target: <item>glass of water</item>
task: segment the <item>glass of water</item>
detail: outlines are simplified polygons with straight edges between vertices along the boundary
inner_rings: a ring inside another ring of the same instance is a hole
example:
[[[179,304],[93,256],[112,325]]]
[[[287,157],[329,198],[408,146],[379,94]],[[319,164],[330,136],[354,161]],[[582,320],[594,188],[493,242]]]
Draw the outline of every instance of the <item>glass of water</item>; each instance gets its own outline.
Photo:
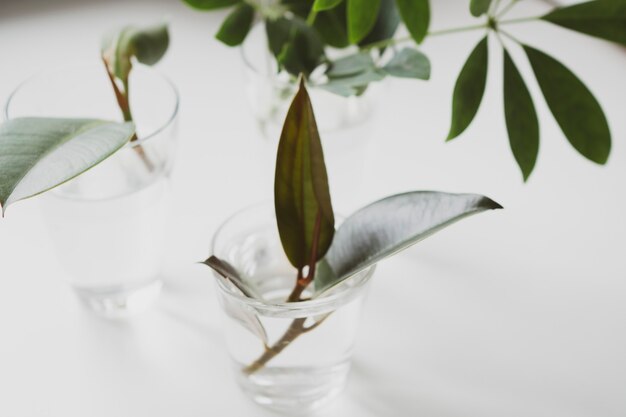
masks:
[[[159,294],[161,284],[159,278],[160,262],[163,256],[164,233],[170,200],[169,177],[175,154],[178,94],[172,83],[153,69],[135,64],[130,79],[130,104],[137,130],[137,139],[97,166],[42,196],[43,214],[60,260],[67,271],[67,278],[82,301],[92,309],[106,316],[117,316],[146,308]],[[8,101],[5,109],[7,118],[30,117],[94,118],[121,121],[121,114],[103,63],[96,62],[92,64],[79,64],[43,72],[27,80],[15,90]]]
[[[299,302],[285,302],[296,282],[296,272],[285,256],[279,237],[273,207],[270,203],[251,207],[238,213],[225,222],[213,238],[213,254],[236,268],[263,299],[254,299],[245,296],[227,281],[218,277],[218,295],[225,318],[224,330],[237,382],[245,394],[258,404],[291,415],[312,410],[326,404],[341,392],[346,383],[363,300],[374,266],[357,274],[326,295]],[[302,295],[305,299],[313,295],[310,288]]]

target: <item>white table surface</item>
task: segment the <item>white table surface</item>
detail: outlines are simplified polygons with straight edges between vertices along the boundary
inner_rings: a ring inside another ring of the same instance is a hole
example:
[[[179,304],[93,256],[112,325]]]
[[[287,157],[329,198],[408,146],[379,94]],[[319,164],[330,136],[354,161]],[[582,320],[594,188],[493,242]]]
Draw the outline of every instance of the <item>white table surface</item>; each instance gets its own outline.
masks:
[[[607,167],[598,167],[576,154],[553,121],[534,81],[529,83],[541,117],[541,153],[530,183],[523,185],[508,146],[501,106],[501,54],[493,44],[488,87],[478,117],[465,135],[452,143],[443,143],[449,124],[451,91],[458,71],[481,33],[432,38],[423,47],[435,67],[431,82],[387,80],[372,132],[373,139],[363,203],[399,191],[415,189],[480,192],[500,201],[507,209],[469,219],[380,265],[366,305],[350,382],[345,394],[319,416],[530,417],[623,417],[626,413],[626,240],[626,103],[626,52],[617,46],[535,22],[510,28],[513,33],[561,58],[587,83],[604,107],[613,132],[613,150]],[[17,203],[0,222],[0,416],[127,417],[134,416],[271,416],[245,399],[234,384],[220,333],[220,321],[209,270],[193,263],[206,257],[214,228],[232,211],[271,196],[271,171],[258,157],[259,135],[243,94],[240,54],[211,39],[223,14],[197,14],[177,1],[42,1],[0,2],[0,98],[3,102],[20,80],[46,66],[97,57],[99,36],[110,27],[129,22],[148,23],[167,15],[171,23],[172,45],[160,69],[172,78],[181,92],[180,149],[173,179],[177,203],[168,225],[170,245],[164,272],[166,288],[153,310],[126,321],[104,321],[81,308],[63,281],[64,274],[42,222],[38,199]],[[434,1],[434,29],[473,23],[462,1]],[[533,15],[546,7],[528,0],[512,16]],[[517,52],[524,74],[531,80],[529,66]]]

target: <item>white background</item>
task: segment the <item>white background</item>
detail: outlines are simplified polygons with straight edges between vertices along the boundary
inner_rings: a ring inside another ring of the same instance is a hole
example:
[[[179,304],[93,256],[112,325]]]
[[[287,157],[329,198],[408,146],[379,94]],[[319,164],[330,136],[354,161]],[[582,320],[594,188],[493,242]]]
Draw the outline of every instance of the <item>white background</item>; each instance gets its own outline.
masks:
[[[571,148],[550,115],[523,55],[513,50],[533,93],[540,117],[542,143],[536,171],[524,186],[507,144],[501,99],[501,52],[492,38],[488,88],[475,122],[460,139],[444,144],[449,125],[451,93],[456,75],[482,32],[430,38],[422,47],[433,63],[432,81],[386,80],[373,129],[364,202],[399,191],[423,189],[484,193],[502,203],[507,209],[470,218],[380,265],[364,313],[350,383],[344,396],[320,416],[528,417],[623,417],[626,413],[626,243],[626,78],[626,54],[623,48],[541,23],[511,26],[511,33],[559,58],[582,78],[602,103],[613,131],[613,150],[606,168],[586,161]],[[245,400],[235,387],[219,331],[219,317],[209,271],[193,263],[206,257],[213,230],[232,211],[271,197],[271,164],[258,158],[261,141],[244,96],[240,54],[212,39],[223,14],[195,13],[177,1],[103,1],[99,3],[77,1],[0,2],[0,98],[3,102],[20,80],[44,67],[61,65],[68,60],[97,59],[100,34],[123,23],[150,23],[165,16],[171,21],[172,46],[160,69],[174,80],[181,92],[180,147],[173,179],[177,201],[168,227],[170,244],[165,269],[166,288],[155,309],[127,321],[106,321],[81,310],[67,286],[43,224],[37,199],[16,204],[0,222],[0,416],[122,416],[264,416],[270,414]],[[433,30],[476,23],[466,10],[466,0],[434,1]],[[546,6],[530,0],[519,5],[510,16],[528,16],[543,12]]]

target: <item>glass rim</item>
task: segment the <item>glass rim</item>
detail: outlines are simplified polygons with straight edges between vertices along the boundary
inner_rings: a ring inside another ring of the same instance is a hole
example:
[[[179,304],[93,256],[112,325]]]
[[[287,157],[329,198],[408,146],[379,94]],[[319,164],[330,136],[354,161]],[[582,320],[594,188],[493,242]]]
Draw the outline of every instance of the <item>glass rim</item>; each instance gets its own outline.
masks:
[[[346,278],[340,283],[330,289],[329,294],[316,298],[295,302],[270,302],[248,297],[233,288],[233,286],[227,285],[227,281],[213,270],[211,272],[216,275],[218,287],[224,294],[255,309],[278,311],[284,312],[288,311],[295,312],[313,310],[323,308],[328,305],[332,305],[343,298],[348,297],[356,291],[362,290],[365,285],[373,275],[376,269],[376,264],[358,271]],[[266,208],[271,206],[270,201],[261,201],[238,210],[221,223],[213,235],[211,243],[211,253],[215,252],[216,243],[224,229],[241,215],[245,213],[260,209]],[[351,281],[353,285],[347,285],[347,281]]]
[[[128,143],[122,148],[132,148],[140,146],[152,138],[158,135],[173,124],[178,114],[180,105],[180,95],[176,86],[170,78],[153,67],[136,62],[133,62],[133,66],[152,73],[156,75],[170,87],[174,97],[174,105],[170,115],[165,122],[149,134]],[[3,114],[5,121],[11,120],[10,114],[10,108],[14,98],[24,86],[44,75],[49,73],[58,72],[72,68],[89,67],[97,67],[96,62],[88,61],[76,61],[68,64],[42,69],[32,74],[17,84],[8,96],[4,105]],[[20,116],[24,118],[29,116]]]

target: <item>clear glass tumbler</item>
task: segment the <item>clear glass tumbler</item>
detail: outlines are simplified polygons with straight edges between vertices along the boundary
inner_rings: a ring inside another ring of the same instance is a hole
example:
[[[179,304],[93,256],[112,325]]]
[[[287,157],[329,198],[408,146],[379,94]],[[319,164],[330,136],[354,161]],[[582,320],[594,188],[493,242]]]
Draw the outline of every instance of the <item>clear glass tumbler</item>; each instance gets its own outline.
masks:
[[[68,272],[69,282],[83,301],[94,310],[106,316],[117,316],[146,308],[160,292],[159,268],[163,253],[164,234],[170,196],[168,180],[174,158],[178,104],[178,93],[170,81],[153,69],[135,64],[130,79],[130,104],[137,130],[138,140],[132,142],[102,163],[67,183],[50,191],[42,196],[43,214],[59,257]],[[82,64],[46,71],[29,79],[17,88],[8,101],[5,109],[7,118],[38,117],[96,118],[110,120],[121,120],[121,114],[103,64],[97,61],[93,64]]]
[[[245,297],[228,282],[218,277],[218,296],[225,315],[225,333],[229,352],[232,359],[237,382],[245,394],[257,403],[277,411],[293,414],[309,411],[327,403],[341,392],[346,382],[362,304],[368,283],[374,271],[374,267],[353,276],[329,293],[296,303],[285,302],[296,281],[296,271],[289,263],[283,251],[277,229],[273,207],[270,203],[251,207],[238,213],[225,222],[216,234],[213,241],[213,254],[236,268],[261,296],[262,300]],[[308,289],[302,297],[312,297]]]

